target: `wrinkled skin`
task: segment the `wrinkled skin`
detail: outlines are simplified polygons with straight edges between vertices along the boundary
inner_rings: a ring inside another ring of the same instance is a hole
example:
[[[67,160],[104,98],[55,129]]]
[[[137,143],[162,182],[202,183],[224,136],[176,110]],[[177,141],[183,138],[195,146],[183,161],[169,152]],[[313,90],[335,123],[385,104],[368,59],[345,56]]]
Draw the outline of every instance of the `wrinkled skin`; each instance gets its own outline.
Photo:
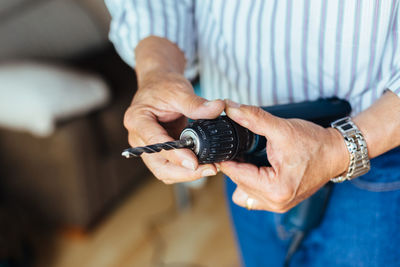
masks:
[[[196,119],[210,119],[218,117],[224,109],[225,105],[222,100],[208,101],[194,94],[191,84],[180,74],[174,72],[162,71],[154,71],[147,74],[144,78],[140,80],[138,90],[130,106],[125,113],[124,124],[129,133],[129,142],[132,147],[141,146],[169,141],[177,139],[180,133],[187,123],[187,118]],[[193,152],[188,149],[180,149],[182,150],[164,151],[154,154],[143,154],[142,157],[145,163],[155,176],[159,179],[168,184],[179,182],[190,181],[206,176],[215,175],[217,171],[215,166],[212,164],[203,165],[199,166],[196,157]]]
[[[234,181],[238,186],[233,196],[233,202],[245,208],[248,197],[255,199],[251,209],[267,210],[277,212],[285,212],[315,192],[332,178],[344,172],[348,163],[349,155],[341,135],[337,130],[330,128],[324,128],[308,121],[297,119],[282,119],[274,116],[257,107],[237,104],[229,101],[226,111],[228,116],[238,123],[254,132],[267,138],[267,153],[271,167],[257,167],[249,163],[227,162],[220,163],[220,169]]]

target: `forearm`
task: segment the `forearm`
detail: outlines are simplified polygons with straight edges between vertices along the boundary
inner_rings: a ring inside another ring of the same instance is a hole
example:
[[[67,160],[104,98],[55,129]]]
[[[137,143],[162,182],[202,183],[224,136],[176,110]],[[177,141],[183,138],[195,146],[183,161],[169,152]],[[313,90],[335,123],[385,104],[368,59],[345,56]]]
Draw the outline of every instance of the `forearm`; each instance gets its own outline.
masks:
[[[353,118],[353,120],[363,134],[367,144],[369,157],[372,158],[376,157],[400,145],[400,99],[397,95],[390,91],[388,91],[383,94],[381,98],[370,107]]]
[[[355,123],[362,133],[366,141],[368,150],[369,158],[374,158],[400,145],[400,99],[397,95],[390,91],[386,91],[379,100],[366,110],[352,118]],[[343,136],[339,132],[339,131],[332,128],[328,128],[329,138],[327,144],[327,152],[326,154],[328,158],[327,162],[333,163],[333,176],[335,177],[343,173],[348,170],[350,160],[349,157],[349,152],[343,140]]]
[[[178,47],[178,46],[166,39],[154,36],[151,36],[141,40],[135,50],[136,64],[136,72],[139,85],[147,74],[152,72],[159,71],[175,72],[181,74],[183,74],[185,66],[185,57],[182,51]]]

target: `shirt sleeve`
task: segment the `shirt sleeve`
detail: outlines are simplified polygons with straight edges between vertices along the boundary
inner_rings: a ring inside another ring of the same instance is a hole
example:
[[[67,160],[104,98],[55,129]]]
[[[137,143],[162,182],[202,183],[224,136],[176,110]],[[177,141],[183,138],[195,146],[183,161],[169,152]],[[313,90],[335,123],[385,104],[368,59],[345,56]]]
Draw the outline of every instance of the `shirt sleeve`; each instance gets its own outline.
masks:
[[[396,19],[395,23],[393,23],[393,31],[392,40],[393,48],[395,52],[393,56],[392,63],[392,76],[386,88],[397,94],[400,98],[400,42],[400,8],[398,7]]]
[[[185,76],[189,79],[195,78],[198,73],[197,54],[197,43],[194,16],[194,0],[105,0],[108,9],[112,17],[110,29],[109,37],[119,55],[129,65],[134,68],[135,64],[134,49],[141,40],[149,36],[156,36],[165,38],[176,44],[184,53],[186,60]]]

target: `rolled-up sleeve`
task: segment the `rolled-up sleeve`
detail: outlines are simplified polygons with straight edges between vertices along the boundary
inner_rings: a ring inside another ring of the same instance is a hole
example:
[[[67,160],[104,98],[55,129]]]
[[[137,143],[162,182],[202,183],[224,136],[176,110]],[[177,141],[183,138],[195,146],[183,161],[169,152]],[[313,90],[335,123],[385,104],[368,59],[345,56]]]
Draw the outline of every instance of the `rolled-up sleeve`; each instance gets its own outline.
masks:
[[[389,89],[393,92],[397,94],[400,98],[400,69],[397,73],[397,74],[392,80],[387,87]]]
[[[112,17],[110,29],[109,37],[115,48],[123,60],[132,67],[135,67],[134,49],[141,40],[149,36],[156,36],[165,38],[176,44],[184,53],[187,61],[185,72],[185,76],[189,79],[193,79],[197,74],[198,67],[197,62],[196,35],[194,17],[194,0],[105,0],[108,9]]]

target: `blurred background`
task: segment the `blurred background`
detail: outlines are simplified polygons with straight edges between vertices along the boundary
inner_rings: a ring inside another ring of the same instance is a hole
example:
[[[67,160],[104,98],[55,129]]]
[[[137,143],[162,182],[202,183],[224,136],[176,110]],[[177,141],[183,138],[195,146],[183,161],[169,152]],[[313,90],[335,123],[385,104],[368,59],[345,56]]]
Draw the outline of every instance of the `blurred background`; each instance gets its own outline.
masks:
[[[107,39],[110,17],[102,0],[0,0],[0,267],[33,266],[97,266],[239,266],[234,242],[225,205],[222,177],[217,175],[203,184],[167,186],[158,181],[148,172],[140,159],[126,160],[119,155],[128,145],[126,132],[122,124],[124,111],[129,104],[136,88],[135,72],[122,62]]]

